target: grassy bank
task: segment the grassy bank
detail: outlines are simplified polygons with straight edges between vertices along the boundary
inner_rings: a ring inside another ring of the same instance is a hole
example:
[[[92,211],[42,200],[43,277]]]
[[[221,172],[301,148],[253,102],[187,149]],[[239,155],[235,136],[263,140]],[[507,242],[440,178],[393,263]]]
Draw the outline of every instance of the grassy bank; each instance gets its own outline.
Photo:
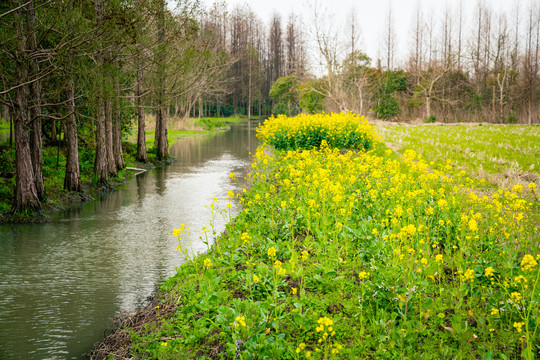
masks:
[[[242,117],[235,117],[223,118],[219,117],[191,118],[180,118],[174,117],[169,119],[168,138],[169,144],[172,144],[185,137],[206,133],[223,131],[228,128],[228,124],[242,121],[246,121],[246,119]],[[145,133],[146,137],[146,144],[147,148],[153,148],[155,136],[155,117],[149,113],[146,118],[146,129]],[[132,143],[137,143],[137,127],[135,126],[127,137],[127,140]]]
[[[61,144],[60,149],[56,146],[46,143],[43,149],[43,170],[46,198],[43,204],[43,208],[46,215],[50,215],[69,207],[78,206],[101,193],[110,191],[116,186],[123,184],[132,178],[133,172],[128,170],[121,170],[116,177],[111,177],[109,181],[111,186],[100,186],[96,184],[93,169],[95,156],[94,151],[83,146],[79,146],[79,160],[83,190],[81,194],[68,192],[63,189],[66,157],[65,147]],[[169,126],[168,140],[171,145],[183,137],[223,130],[229,121],[241,121],[240,118],[225,119],[221,118],[211,118],[207,119],[190,119],[184,120],[172,119]],[[0,214],[7,212],[12,208],[15,184],[15,148],[8,145],[6,139],[0,146]],[[148,162],[143,164],[136,161],[136,129],[126,136],[126,140],[123,144],[124,158],[127,167],[144,168],[148,169],[168,163],[166,161],[157,161],[155,148],[153,148],[155,119],[150,115],[146,141],[148,152]],[[0,121],[0,135],[7,130],[9,134],[9,123]],[[26,221],[33,221],[29,217]],[[20,220],[25,220],[23,216]]]
[[[125,321],[126,326],[110,336],[95,357],[172,359],[177,358],[219,359],[223,358],[260,359],[349,359],[360,358],[389,359],[482,358],[486,359],[533,358],[538,355],[539,276],[538,225],[531,216],[540,210],[537,200],[524,200],[524,193],[537,199],[539,190],[533,186],[499,190],[489,197],[478,196],[473,188],[464,186],[460,178],[447,175],[453,169],[450,164],[427,163],[413,151],[406,151],[401,158],[383,146],[373,129],[356,117],[329,115],[333,119],[321,117],[272,120],[259,134],[264,145],[258,149],[251,174],[252,187],[237,194],[229,193],[230,205],[222,210],[211,204],[213,216],[229,216],[236,196],[240,203],[238,216],[230,222],[211,250],[180,267],[176,275],[165,281],[152,305]],[[192,232],[182,224],[171,236],[208,239],[207,229]],[[333,148],[345,142],[350,150]]]

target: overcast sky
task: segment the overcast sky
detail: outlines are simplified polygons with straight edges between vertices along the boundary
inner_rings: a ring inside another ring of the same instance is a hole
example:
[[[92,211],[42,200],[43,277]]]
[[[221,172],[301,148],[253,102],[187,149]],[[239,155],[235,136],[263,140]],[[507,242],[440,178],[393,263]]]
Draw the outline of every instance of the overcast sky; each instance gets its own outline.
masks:
[[[326,18],[333,21],[337,26],[344,26],[347,15],[354,7],[360,24],[363,48],[372,59],[376,59],[379,54],[381,39],[385,27],[389,6],[392,5],[395,28],[397,37],[399,59],[404,59],[410,44],[410,25],[418,2],[426,17],[433,13],[434,27],[440,27],[442,15],[447,7],[456,12],[459,6],[460,0],[226,0],[231,10],[237,4],[246,4],[264,21],[268,23],[271,16],[276,11],[283,15],[285,25],[288,14],[292,12],[299,16],[304,18],[304,24],[308,27],[312,7],[318,1],[322,8],[326,8]],[[513,21],[512,14],[518,1],[522,11],[530,6],[531,1],[539,2],[539,0],[482,0],[497,14],[505,11],[509,17],[509,24]],[[478,0],[463,0],[465,22],[468,23],[473,19]],[[464,36],[470,31],[470,27],[464,27]],[[206,4],[212,4],[214,0],[202,0]]]

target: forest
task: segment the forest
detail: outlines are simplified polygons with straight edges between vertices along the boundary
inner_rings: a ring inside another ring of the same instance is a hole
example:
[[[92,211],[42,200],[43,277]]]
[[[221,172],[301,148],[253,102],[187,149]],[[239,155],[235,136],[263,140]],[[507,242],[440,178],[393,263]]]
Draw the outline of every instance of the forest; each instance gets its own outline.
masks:
[[[379,58],[371,59],[362,46],[361,35],[367,31],[352,8],[340,29],[325,22],[323,9],[313,6],[303,17],[293,13],[283,16],[276,12],[266,22],[245,5],[232,7],[223,1],[206,7],[195,1],[181,1],[173,4],[164,0],[87,0],[65,1],[39,0],[11,0],[0,3],[0,101],[3,107],[3,123],[9,123],[9,138],[0,147],[2,192],[13,199],[12,213],[39,210],[46,196],[43,169],[43,148],[54,147],[65,156],[63,189],[69,192],[81,192],[81,155],[92,162],[92,182],[104,185],[124,167],[125,139],[128,133],[137,131],[136,159],[144,163],[151,151],[158,160],[168,157],[168,123],[170,118],[243,115],[249,118],[280,114],[292,115],[325,111],[350,112],[390,121],[523,123],[538,123],[540,91],[540,9],[536,1],[517,3],[512,13],[497,13],[486,1],[477,1],[473,13],[465,17],[462,1],[454,3],[437,18],[417,5],[408,34],[398,39],[408,43],[408,53],[398,55],[394,14],[389,7]],[[145,128],[148,115],[156,119],[154,148],[146,149]]]

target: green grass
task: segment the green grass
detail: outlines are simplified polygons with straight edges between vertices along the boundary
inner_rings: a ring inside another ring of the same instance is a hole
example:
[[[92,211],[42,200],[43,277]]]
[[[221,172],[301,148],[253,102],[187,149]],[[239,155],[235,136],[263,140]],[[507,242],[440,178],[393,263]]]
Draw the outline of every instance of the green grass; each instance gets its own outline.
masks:
[[[377,127],[380,133],[386,141],[400,152],[410,149],[416,150],[426,158],[438,164],[442,164],[450,160],[452,166],[469,174],[476,179],[484,178],[494,186],[508,188],[518,183],[525,185],[532,181],[540,186],[540,126],[434,126],[422,125],[420,126],[395,126]]]
[[[200,134],[201,132],[194,131],[174,130],[168,130],[168,136],[167,136],[169,144],[170,145],[185,137]],[[154,145],[155,133],[154,129],[149,131],[145,131],[145,141],[147,149],[151,149]],[[128,142],[135,144],[137,143],[137,133],[133,133],[128,136]]]
[[[217,117],[207,117],[199,119],[197,118],[181,119],[175,118],[170,120],[168,132],[168,141],[170,145],[185,137],[216,131],[226,128],[228,123],[232,123],[246,121],[246,119],[241,117],[231,117],[227,118]],[[147,149],[153,148],[155,136],[155,130],[145,130],[146,138],[146,143]],[[136,128],[127,136],[127,141],[136,144],[137,140],[137,130]],[[148,116],[147,128],[154,128],[154,117]]]
[[[0,121],[0,133],[9,133],[10,127],[10,123],[3,120],[3,118],[1,118]]]
[[[481,198],[442,168],[431,167],[409,150],[399,159],[389,150],[381,152],[341,151],[330,149],[281,152],[262,147],[257,151],[250,176],[252,187],[236,195],[240,200],[239,212],[207,254],[201,255],[181,266],[175,275],[162,284],[159,300],[145,311],[153,320],[136,329],[127,329],[131,334],[130,355],[136,358],[168,359],[180,357],[194,359],[224,358],[261,359],[451,359],[531,359],[538,355],[538,340],[540,256],[537,240],[540,234],[534,215],[540,210],[539,202],[526,202],[518,191],[498,190],[493,196]],[[179,236],[179,246],[185,247],[202,233],[189,231],[182,225],[170,236]],[[231,217],[230,208],[219,209],[214,202],[211,207],[212,217]],[[202,240],[208,239],[203,227]]]
[[[4,141],[5,139],[9,139],[10,125],[10,123],[8,122],[3,121],[3,117],[0,121],[0,142]]]

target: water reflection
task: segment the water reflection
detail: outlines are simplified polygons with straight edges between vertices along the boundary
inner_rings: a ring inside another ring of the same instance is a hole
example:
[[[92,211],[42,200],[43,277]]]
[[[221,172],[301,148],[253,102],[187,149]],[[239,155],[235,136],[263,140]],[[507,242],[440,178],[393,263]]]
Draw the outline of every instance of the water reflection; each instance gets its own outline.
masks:
[[[65,213],[55,223],[35,225],[1,226],[0,234],[0,359],[77,359],[102,337],[103,332],[110,324],[110,318],[121,310],[128,310],[145,301],[159,281],[170,274],[182,261],[181,254],[175,249],[178,243],[172,236],[172,229],[184,223],[193,229],[194,239],[198,238],[200,228],[209,224],[210,212],[206,207],[216,195],[224,208],[227,189],[240,190],[229,178],[230,171],[243,175],[250,163],[249,152],[255,152],[254,126],[245,123],[235,125],[226,133],[215,136],[189,138],[174,145],[170,151],[178,160],[171,166],[142,174],[119,191],[111,193],[99,200]],[[194,245],[195,251],[205,251],[207,246],[197,241]],[[218,221],[218,226],[223,227],[223,221]]]

